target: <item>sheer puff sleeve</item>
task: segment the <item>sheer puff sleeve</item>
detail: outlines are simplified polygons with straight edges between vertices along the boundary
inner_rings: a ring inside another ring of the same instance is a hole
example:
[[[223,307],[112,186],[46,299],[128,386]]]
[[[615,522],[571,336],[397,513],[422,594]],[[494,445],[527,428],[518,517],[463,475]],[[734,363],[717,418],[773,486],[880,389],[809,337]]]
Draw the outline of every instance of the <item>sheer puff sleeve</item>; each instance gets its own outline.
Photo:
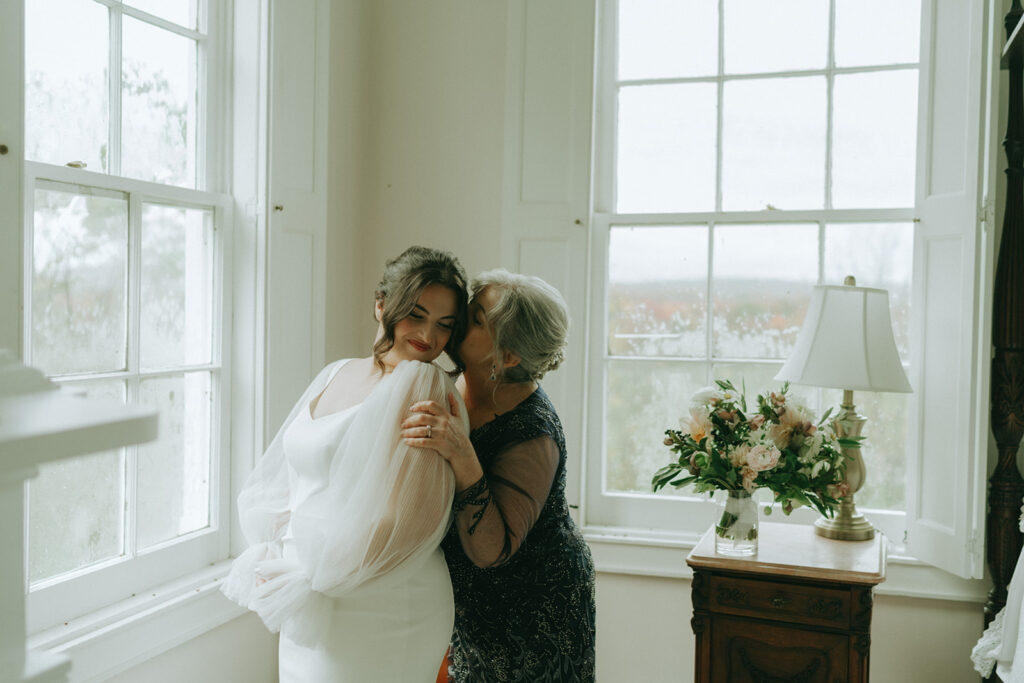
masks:
[[[258,549],[252,558],[239,557],[236,563],[253,576],[246,606],[256,611],[273,632],[284,627],[290,638],[305,646],[314,644],[329,625],[331,604],[328,598],[342,596],[365,582],[402,567],[413,567],[437,548],[449,524],[454,490],[454,476],[448,463],[434,451],[408,447],[399,436],[399,425],[413,402],[424,400],[444,401],[454,386],[448,376],[435,365],[404,361],[370,393],[342,436],[333,455],[327,484],[287,513],[288,540],[294,551],[286,558],[274,550]],[[264,534],[274,527],[269,514],[258,527]],[[276,504],[262,506],[280,510]]]
[[[456,524],[463,549],[473,564],[481,568],[499,566],[514,555],[539,517],[550,491],[559,462],[559,452],[555,441],[550,436],[542,436],[514,444],[497,455],[481,479],[457,495],[455,500]]]

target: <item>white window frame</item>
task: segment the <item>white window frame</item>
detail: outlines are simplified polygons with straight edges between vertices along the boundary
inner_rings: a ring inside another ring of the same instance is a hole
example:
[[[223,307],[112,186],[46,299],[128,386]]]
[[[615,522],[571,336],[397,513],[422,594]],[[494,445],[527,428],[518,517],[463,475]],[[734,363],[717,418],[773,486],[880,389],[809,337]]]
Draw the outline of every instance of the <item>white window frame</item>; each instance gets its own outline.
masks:
[[[197,30],[187,29],[114,0],[91,0],[110,9],[110,24],[119,23],[121,13],[197,41],[196,190],[34,161],[23,162],[24,224],[22,347],[26,363],[30,364],[34,190],[40,182],[119,192],[128,196],[129,282],[137,281],[138,245],[143,204],[213,210],[212,355],[210,364],[174,368],[174,373],[193,370],[210,371],[212,396],[210,445],[211,455],[209,524],[204,528],[132,554],[103,561],[28,586],[26,556],[27,632],[40,634],[88,617],[114,604],[166,592],[153,586],[167,586],[229,557],[231,522],[231,433],[233,248],[234,199],[216,190],[228,189],[230,145],[225,135],[230,114],[230,83],[226,61],[231,49],[231,0],[201,0]],[[110,98],[120,101],[120,48],[115,42],[110,49],[111,75]],[[111,106],[110,137],[111,158],[118,161],[119,107]],[[61,382],[67,384],[97,376],[122,379],[140,376],[135,367],[125,372],[75,376]],[[128,321],[137,320],[140,302],[135,296],[128,299]],[[28,531],[28,501],[26,497],[26,538]],[[134,447],[127,450],[125,458],[132,459]]]
[[[823,212],[766,212],[764,216],[721,214],[614,214],[611,193],[614,175],[614,146],[615,0],[599,0],[596,60],[594,165],[593,172],[594,207],[589,260],[588,359],[586,438],[587,451],[582,474],[584,483],[584,528],[600,568],[607,571],[667,576],[687,576],[686,568],[675,567],[678,549],[690,548],[714,520],[715,508],[702,500],[659,499],[643,494],[605,494],[601,489],[604,473],[605,350],[607,346],[605,297],[608,230],[614,225],[658,225],[742,219],[752,222],[807,220],[818,221]],[[982,577],[980,528],[975,509],[983,500],[988,422],[978,418],[987,390],[987,368],[984,364],[985,331],[973,339],[924,341],[920,320],[912,331],[912,352],[918,360],[932,347],[934,356],[949,358],[949,347],[959,354],[961,366],[956,388],[966,391],[958,406],[941,412],[936,397],[923,390],[913,397],[910,413],[931,420],[951,413],[958,423],[946,430],[957,435],[945,450],[960,448],[966,472],[950,526],[928,519],[920,500],[930,494],[910,482],[907,505],[915,514],[871,510],[868,517],[889,536],[890,557],[900,568],[883,592],[977,600],[985,591],[970,579]],[[942,22],[948,35],[961,29],[968,38],[956,37],[958,60],[963,53],[968,70],[984,71],[989,90],[980,93],[973,84],[967,103],[944,100],[946,106],[982,109],[982,97],[993,98],[991,70],[999,58],[988,47],[1001,22],[997,4],[976,0],[960,7],[940,0],[922,0],[921,55],[935,55]],[[992,247],[982,229],[992,225],[969,199],[993,188],[994,105],[977,118],[964,112],[965,132],[960,137],[950,136],[952,145],[963,144],[965,163],[971,163],[971,145],[980,146],[984,159],[978,171],[978,188],[963,187],[965,215],[959,217],[964,257],[960,274],[971,272],[970,260],[975,258],[974,277],[989,278]],[[935,163],[931,151],[948,131],[937,126],[933,97],[949,96],[949,63],[937,66],[920,61],[918,168]],[[958,284],[959,314],[966,329],[986,325],[990,298],[985,284]],[[923,217],[926,225],[915,231],[915,274],[927,254],[926,241],[945,238],[949,229],[937,213]],[[925,468],[922,443],[924,430],[914,424],[908,443],[908,480]],[[918,178],[916,209],[884,213],[884,220],[918,219],[922,200],[930,194]],[[883,215],[867,211],[836,212],[836,218],[882,220]],[[773,516],[769,521],[808,523],[817,515],[797,510],[791,517]],[[914,315],[919,317],[930,297],[915,282]],[[919,387],[923,371],[911,367],[911,383]],[[935,553],[934,546],[956,540],[954,549]],[[944,78],[945,93],[931,89]],[[954,574],[929,567],[911,554]],[[963,178],[975,177],[968,167]],[[932,310],[940,304],[933,296]],[[972,208],[977,222],[971,224]]]
[[[229,414],[231,301],[225,282],[230,283],[231,198],[227,196],[26,161],[24,178],[25,198],[25,263],[30,265],[33,251],[32,210],[35,187],[56,183],[66,188],[101,189],[124,193],[128,199],[128,245],[129,296],[127,312],[130,338],[139,318],[138,277],[139,241],[142,206],[148,202],[166,206],[213,210],[212,358],[210,363],[175,367],[172,371],[144,372],[129,361],[128,370],[75,375],[57,379],[58,383],[67,386],[97,378],[132,380],[195,371],[210,372],[212,393],[210,446],[211,454],[209,526],[143,550],[132,552],[130,539],[126,538],[126,555],[93,564],[27,586],[28,632],[44,629],[145,591],[149,587],[197,570],[227,556],[228,539],[224,523],[229,520],[229,432],[225,416]],[[24,347],[27,364],[31,364],[32,268],[25,267]],[[137,446],[126,449],[126,463],[132,463]],[[31,491],[26,500],[26,521]],[[134,525],[126,523],[126,536]]]

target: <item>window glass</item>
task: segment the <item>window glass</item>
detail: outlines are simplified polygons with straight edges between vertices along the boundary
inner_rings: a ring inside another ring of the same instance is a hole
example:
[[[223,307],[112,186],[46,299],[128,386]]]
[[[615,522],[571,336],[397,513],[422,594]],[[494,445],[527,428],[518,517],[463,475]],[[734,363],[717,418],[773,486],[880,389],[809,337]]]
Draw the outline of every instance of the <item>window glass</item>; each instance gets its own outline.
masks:
[[[213,215],[211,211],[145,203],[142,214],[141,261],[141,298],[147,303],[140,309],[140,365],[145,369],[207,363],[212,360],[213,248]]]
[[[35,582],[102,561],[122,556],[124,549],[125,467],[124,451],[119,449],[41,465],[39,476],[29,481],[28,575],[30,582]],[[124,402],[124,382],[105,380],[73,385],[69,390],[90,399]]]
[[[832,203],[836,208],[905,207],[914,205],[916,156],[917,69],[836,75],[834,83],[832,177]]]
[[[196,46],[195,41],[124,16],[123,29],[122,103],[122,173],[127,176],[167,184],[195,187],[196,179]]]
[[[722,137],[722,208],[727,211],[777,209],[814,209],[824,207],[827,114],[826,79],[822,76],[809,77],[739,80],[724,83]]]
[[[159,409],[160,437],[155,441],[138,447],[137,542],[140,550],[205,527],[209,524],[211,463],[210,459],[211,391],[210,375],[204,371],[141,380],[139,388],[139,404]]]
[[[681,417],[688,415],[689,399],[693,392],[707,384],[705,365],[698,363],[633,360],[612,360],[607,363],[607,394],[605,430],[606,454],[606,470],[604,490],[611,492],[650,492],[651,475],[669,461],[669,453],[663,443],[665,429],[678,425]]]
[[[196,28],[196,10],[197,0],[121,0],[125,4],[153,15],[192,29]]]
[[[837,67],[850,67],[899,63],[916,63],[919,59],[920,22],[920,0],[835,0],[835,62]]]
[[[608,293],[608,352],[613,355],[682,356],[704,358],[706,351],[707,319],[707,266],[708,230],[706,226],[614,227],[609,235]]]
[[[794,344],[808,305],[812,288],[817,281],[818,242],[816,225],[719,225],[714,230],[713,281],[713,353],[720,358],[786,358]]]
[[[108,84],[108,10],[101,4],[78,0],[33,0],[25,3],[25,159],[60,165],[78,161],[91,171],[108,172],[109,89]]]
[[[113,371],[126,368],[128,198],[121,193],[102,191],[72,191],[56,185],[44,185],[34,191],[34,205],[31,356],[32,364],[51,374]]]
[[[724,34],[725,72],[731,74],[761,73],[825,68],[828,52],[828,25],[829,3],[817,0],[724,0]]]
[[[714,75],[717,71],[718,57],[718,0],[633,0],[619,4],[618,37],[618,77],[623,80],[636,79],[671,78]]]
[[[617,206],[620,213],[713,210],[715,201],[716,85],[707,83],[691,83],[624,87],[619,91],[617,166]]]

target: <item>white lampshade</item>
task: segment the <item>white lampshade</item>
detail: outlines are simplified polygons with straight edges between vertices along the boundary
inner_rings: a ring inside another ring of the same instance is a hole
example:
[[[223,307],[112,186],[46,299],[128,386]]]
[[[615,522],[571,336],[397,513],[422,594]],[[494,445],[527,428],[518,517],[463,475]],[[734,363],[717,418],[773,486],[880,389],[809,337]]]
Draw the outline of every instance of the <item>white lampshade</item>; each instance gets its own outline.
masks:
[[[841,389],[907,393],[912,391],[902,366],[895,343],[891,323],[887,290],[847,285],[838,286],[820,285],[814,287],[807,315],[798,336],[794,349],[775,379],[800,384]]]

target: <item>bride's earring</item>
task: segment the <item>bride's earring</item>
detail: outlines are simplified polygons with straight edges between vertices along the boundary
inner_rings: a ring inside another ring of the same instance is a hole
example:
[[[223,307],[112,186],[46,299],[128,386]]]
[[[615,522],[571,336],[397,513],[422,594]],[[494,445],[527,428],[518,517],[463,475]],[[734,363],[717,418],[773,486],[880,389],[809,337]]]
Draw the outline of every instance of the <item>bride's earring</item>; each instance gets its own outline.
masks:
[[[497,381],[496,370],[496,364],[492,364],[491,374],[490,375],[489,379],[493,382]]]

